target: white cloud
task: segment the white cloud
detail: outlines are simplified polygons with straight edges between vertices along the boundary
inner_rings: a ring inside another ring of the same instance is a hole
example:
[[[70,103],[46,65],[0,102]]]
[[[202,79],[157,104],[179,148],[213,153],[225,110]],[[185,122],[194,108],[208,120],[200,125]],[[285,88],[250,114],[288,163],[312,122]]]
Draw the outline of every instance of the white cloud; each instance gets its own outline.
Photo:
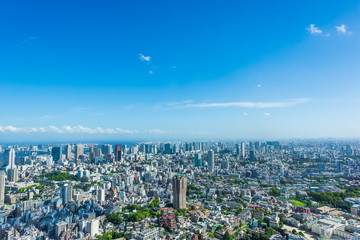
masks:
[[[24,127],[4,126],[0,126],[0,133],[43,133],[72,134],[78,133],[87,134],[164,134],[169,132],[157,129],[146,130],[142,131],[125,129],[117,128],[100,128],[102,127],[90,128],[79,125],[77,126],[64,126],[59,128],[54,126],[42,127],[30,127],[32,128]]]
[[[257,87],[260,88],[263,86],[260,84],[258,84]]]
[[[266,116],[271,116],[271,113],[267,113],[269,112],[263,114]]]
[[[146,130],[145,133],[154,134],[165,134],[170,132],[158,129],[149,129],[151,130]]]
[[[339,26],[335,26],[335,27],[337,31],[338,32],[343,33],[347,33],[348,31],[347,30],[347,26],[346,26],[343,24]]]
[[[139,54],[139,59],[143,61],[150,61],[151,57],[149,56],[144,56],[143,54]]]
[[[322,29],[321,31],[317,26],[316,28],[314,24],[310,24],[310,26],[306,29],[312,34],[320,34],[322,33]]]
[[[246,116],[249,114],[246,112],[244,112],[243,115]]]
[[[232,107],[254,108],[274,108],[289,107],[301,104],[307,103],[311,100],[307,98],[302,98],[300,99],[293,99],[285,101],[277,102],[233,102],[211,103],[184,103],[174,104],[170,105],[169,102],[167,105],[172,107],[176,109],[185,108],[211,108],[218,107],[216,108],[223,107],[221,108]]]

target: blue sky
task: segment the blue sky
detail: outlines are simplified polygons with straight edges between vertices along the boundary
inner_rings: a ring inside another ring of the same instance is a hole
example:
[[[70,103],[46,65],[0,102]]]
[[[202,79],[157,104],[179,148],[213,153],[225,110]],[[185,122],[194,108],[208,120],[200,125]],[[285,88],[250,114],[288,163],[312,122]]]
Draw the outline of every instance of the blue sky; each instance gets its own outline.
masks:
[[[115,1],[25,1],[3,1],[0,6],[0,84],[1,94],[0,141],[87,140],[103,140],[230,139],[247,139],[322,138],[358,138],[360,134],[360,94],[360,1],[214,1],[151,1],[147,0]]]

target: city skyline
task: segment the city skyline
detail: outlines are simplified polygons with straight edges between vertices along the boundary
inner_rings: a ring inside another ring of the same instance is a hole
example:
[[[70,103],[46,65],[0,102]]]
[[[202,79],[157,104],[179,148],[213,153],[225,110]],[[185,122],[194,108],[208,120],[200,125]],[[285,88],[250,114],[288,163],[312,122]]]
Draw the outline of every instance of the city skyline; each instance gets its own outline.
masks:
[[[0,44],[0,79],[2,114],[0,121],[0,142],[41,141],[124,141],[192,139],[200,140],[223,139],[258,139],[329,138],[358,139],[360,134],[360,114],[357,110],[360,100],[357,96],[360,85],[359,53],[359,35],[360,5],[358,1],[303,1],[299,2],[235,1],[224,3],[219,1],[139,2],[108,1],[104,4],[96,1],[85,1],[56,3],[44,1],[33,2],[21,1],[16,3],[6,2],[0,10],[1,33]]]

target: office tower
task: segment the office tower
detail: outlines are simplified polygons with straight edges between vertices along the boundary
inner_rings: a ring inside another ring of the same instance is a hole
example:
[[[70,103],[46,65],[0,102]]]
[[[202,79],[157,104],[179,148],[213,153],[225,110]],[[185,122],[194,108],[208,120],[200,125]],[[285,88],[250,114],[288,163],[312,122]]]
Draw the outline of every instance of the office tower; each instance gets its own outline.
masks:
[[[5,194],[5,173],[4,171],[0,171],[0,207],[4,206]]]
[[[53,157],[51,156],[47,156],[46,162],[47,166],[47,167],[51,167],[53,164]]]
[[[101,202],[105,202],[105,189],[98,189],[97,191],[98,201]]]
[[[63,203],[64,205],[72,201],[72,186],[68,185],[69,184],[65,184],[61,187],[61,191],[60,194],[63,201]]]
[[[179,174],[174,176],[172,181],[173,193],[173,205],[175,209],[182,209],[186,208],[186,198],[187,184],[187,180],[185,176]]]
[[[115,161],[117,162],[121,162],[122,158],[122,145],[115,145]]]
[[[241,157],[244,159],[246,155],[245,152],[245,144],[243,141],[241,144]]]
[[[13,148],[5,150],[3,160],[2,168],[6,170],[6,171],[10,168],[16,168],[15,161],[15,150]]]
[[[226,159],[222,161],[221,164],[221,169],[228,170],[229,168],[229,163],[228,159]]]
[[[59,222],[57,222],[55,226],[55,240],[60,239],[60,237],[62,233],[67,231],[67,223],[63,221]]]
[[[172,154],[172,148],[170,143],[166,143],[165,145],[164,154]]]
[[[201,167],[202,165],[202,154],[200,153],[196,153],[194,156],[195,167]]]
[[[100,157],[101,153],[101,149],[99,148],[94,148],[95,157]]]
[[[66,144],[64,148],[65,154],[66,159],[70,159],[71,157],[71,145],[67,144]]]
[[[207,159],[208,165],[208,170],[212,172],[214,171],[215,159],[214,155],[214,151],[213,150],[209,150],[208,153]]]
[[[89,151],[89,158],[91,163],[96,163],[96,155],[94,149],[94,147],[92,146],[90,146]]]
[[[105,156],[107,155],[111,155],[113,153],[112,148],[113,147],[109,144],[106,144],[102,145],[102,152]]]
[[[51,152],[52,158],[53,156],[53,161],[63,160],[62,159],[62,148],[60,147],[53,147]]]
[[[83,155],[83,146],[81,145],[76,145],[75,148],[75,158],[76,160],[79,159],[80,155]]]
[[[234,145],[236,146],[236,157],[239,158],[241,157],[241,149],[239,144]]]
[[[14,182],[14,183],[18,181],[18,169],[16,168],[12,169],[8,169],[7,174],[8,172],[8,176],[7,177],[9,182]]]
[[[87,222],[87,227],[86,225],[87,231],[90,235],[92,237],[93,237],[98,234],[99,234],[99,220],[97,219],[92,219],[92,220]]]
[[[254,150],[250,150],[249,154],[250,160],[256,160]]]

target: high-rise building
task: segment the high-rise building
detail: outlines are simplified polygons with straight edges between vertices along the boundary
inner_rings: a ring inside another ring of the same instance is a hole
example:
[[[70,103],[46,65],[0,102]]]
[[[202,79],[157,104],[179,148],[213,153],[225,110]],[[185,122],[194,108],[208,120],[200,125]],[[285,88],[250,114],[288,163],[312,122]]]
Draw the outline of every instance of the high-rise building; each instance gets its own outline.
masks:
[[[173,193],[173,205],[175,209],[182,209],[186,208],[186,197],[187,185],[187,181],[186,176],[178,174],[174,176],[172,181]]]
[[[202,155],[201,153],[197,153],[194,155],[194,159],[195,167],[201,167],[202,165]]]
[[[72,186],[67,184],[64,184],[61,188],[61,190],[60,194],[64,205],[72,201]]]
[[[71,157],[71,145],[70,144],[66,144],[64,148],[65,154],[66,159],[70,159]]]
[[[226,159],[222,161],[221,164],[221,169],[228,170],[229,168],[229,163],[228,159]]]
[[[241,157],[241,149],[239,144],[234,145],[236,146],[236,157],[239,158]]]
[[[241,144],[241,157],[244,159],[246,155],[245,148],[245,144],[243,141]]]
[[[105,189],[98,189],[97,192],[98,201],[101,202],[105,202]]]
[[[17,182],[18,180],[18,169],[16,168],[12,169],[11,167],[9,170],[8,168],[7,174],[8,172],[7,178],[9,182]]]
[[[256,160],[255,153],[255,151],[254,150],[250,150],[249,153],[250,160]]]
[[[60,239],[60,237],[63,233],[67,231],[67,223],[63,221],[59,222],[58,221],[55,225],[55,240]]]
[[[63,160],[62,159],[62,150],[61,146],[57,147],[53,147],[51,152],[52,158],[53,156],[53,161]]]
[[[117,162],[121,162],[122,158],[122,145],[115,145],[115,161]]]
[[[207,159],[208,165],[208,170],[212,172],[214,171],[215,159],[214,155],[214,151],[213,150],[209,150],[208,153]]]
[[[82,156],[83,154],[83,146],[81,145],[76,145],[75,148],[75,159],[78,160],[81,154]]]
[[[166,143],[164,146],[164,154],[172,154],[173,153],[172,148],[170,143]]]
[[[105,156],[107,155],[111,155],[113,152],[112,147],[113,146],[109,144],[106,144],[102,145],[102,152]]]
[[[101,153],[101,149],[99,148],[94,148],[95,157],[100,157]]]
[[[99,233],[99,220],[97,219],[93,219],[87,222],[87,224],[86,229],[87,227],[87,232],[89,233],[91,237],[93,237],[97,234]]]
[[[15,161],[15,150],[12,148],[5,150],[3,160],[2,168],[6,170],[6,171],[11,168],[16,168]]]
[[[4,171],[0,171],[0,206],[1,208],[4,204],[5,196],[5,173]]]

